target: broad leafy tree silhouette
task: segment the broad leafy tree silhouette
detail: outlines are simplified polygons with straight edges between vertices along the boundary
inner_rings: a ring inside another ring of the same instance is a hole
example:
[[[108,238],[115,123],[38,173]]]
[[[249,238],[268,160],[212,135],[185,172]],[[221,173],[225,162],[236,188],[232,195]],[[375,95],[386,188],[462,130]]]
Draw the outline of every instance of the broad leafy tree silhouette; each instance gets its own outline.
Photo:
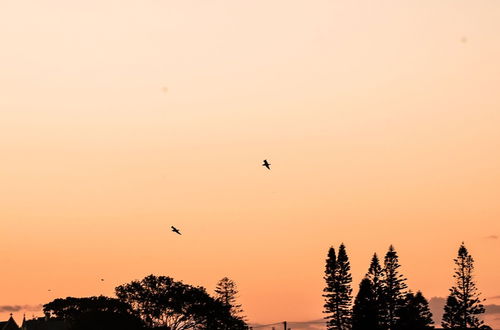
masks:
[[[43,306],[43,311],[48,318],[52,317],[56,319],[64,320],[67,327],[72,330],[81,330],[90,329],[101,330],[114,329],[133,330],[144,329],[144,324],[138,316],[132,310],[131,306],[117,299],[101,296],[97,297],[92,297],[78,298],[68,297],[63,299],[59,298],[48,303]]]
[[[146,324],[150,328],[162,327],[171,330],[194,329],[198,330],[219,329],[247,329],[245,321],[231,316],[230,307],[211,297],[204,288],[188,285],[169,277],[150,275],[139,281],[135,281],[119,286],[115,290],[117,297],[122,301],[130,305]]]

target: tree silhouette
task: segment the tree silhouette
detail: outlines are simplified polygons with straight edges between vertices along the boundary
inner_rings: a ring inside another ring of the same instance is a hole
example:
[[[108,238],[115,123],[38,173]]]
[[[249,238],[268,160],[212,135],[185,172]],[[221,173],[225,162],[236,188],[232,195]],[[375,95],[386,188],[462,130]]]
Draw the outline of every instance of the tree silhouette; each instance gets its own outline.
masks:
[[[351,286],[352,278],[350,272],[350,263],[343,242],[339,247],[338,257],[335,256],[335,251],[332,246],[329,250],[326,262],[325,276],[326,286],[324,290],[325,304],[325,313],[330,314],[325,317],[327,320],[327,327],[329,330],[333,329],[342,330],[351,328],[351,310],[352,290]]]
[[[404,300],[404,306],[397,311],[398,315],[398,319],[395,328],[399,330],[418,330],[433,329],[432,313],[430,311],[428,302],[419,290],[416,294],[411,293],[407,293]]]
[[[43,308],[44,313],[51,317],[70,319],[84,312],[95,311],[101,311],[125,314],[132,314],[132,310],[131,306],[115,298],[111,298],[103,296],[91,297],[76,298],[72,297],[62,298],[58,298],[44,305]]]
[[[334,329],[333,326],[336,309],[335,301],[336,295],[335,296],[336,280],[336,272],[337,264],[335,250],[333,247],[330,247],[326,261],[325,272],[324,278],[326,283],[326,286],[323,291],[326,292],[322,295],[325,296],[324,313],[330,314],[325,317],[327,320],[327,329]]]
[[[354,302],[352,318],[352,330],[379,329],[378,318],[378,313],[374,291],[371,280],[366,277],[361,280],[359,287],[359,290]]]
[[[68,297],[63,299],[61,298],[56,299],[44,305],[43,310],[46,316],[64,320],[68,327],[73,330],[88,329],[104,330],[113,328],[117,328],[125,330],[134,330],[143,329],[144,325],[140,318],[133,312],[131,306],[115,298],[100,296],[98,297],[90,297],[78,298]]]
[[[232,316],[240,319],[244,319],[244,316],[240,315],[243,313],[242,304],[237,304],[236,300],[238,292],[237,287],[235,282],[227,277],[223,277],[217,284],[215,291],[217,300],[221,301],[224,305],[229,306],[230,310]]]
[[[76,319],[74,321],[69,330],[107,330],[111,329],[130,330],[141,330],[145,329],[143,322],[139,318],[129,315],[125,315],[102,311],[95,311],[83,313]]]
[[[366,278],[370,281],[373,294],[373,303],[376,313],[377,323],[371,328],[376,329],[382,329],[382,316],[385,314],[383,310],[384,294],[384,283],[383,281],[384,277],[384,273],[379,261],[378,257],[375,252],[371,260],[370,266],[366,275]]]
[[[199,329],[223,329],[227,328],[236,330],[247,328],[245,322],[231,316],[229,307],[209,296],[204,288],[191,286],[175,280],[169,277],[149,275],[140,281],[135,281],[119,286],[115,289],[117,297],[122,301],[130,305],[140,316],[148,327],[165,327],[170,330]]]
[[[444,312],[443,316],[442,323],[443,328],[460,328],[462,323],[461,324],[460,310],[460,306],[455,296],[449,295],[447,298],[446,303],[444,307]]]
[[[450,288],[450,294],[447,299],[447,302],[444,309],[444,313],[442,323],[443,328],[481,328],[485,323],[477,317],[486,311],[481,303],[483,301],[479,298],[480,294],[476,286],[473,275],[474,265],[474,260],[462,242],[459,248],[457,258],[454,259],[455,267],[455,271],[453,276],[455,280],[455,285]]]
[[[398,260],[398,256],[392,244],[390,245],[384,259],[383,280],[383,289],[382,302],[384,315],[382,316],[384,328],[389,329],[394,329],[398,318],[397,313],[398,309],[402,308],[404,304],[405,290],[407,286],[405,282],[407,280],[399,272],[400,265]]]

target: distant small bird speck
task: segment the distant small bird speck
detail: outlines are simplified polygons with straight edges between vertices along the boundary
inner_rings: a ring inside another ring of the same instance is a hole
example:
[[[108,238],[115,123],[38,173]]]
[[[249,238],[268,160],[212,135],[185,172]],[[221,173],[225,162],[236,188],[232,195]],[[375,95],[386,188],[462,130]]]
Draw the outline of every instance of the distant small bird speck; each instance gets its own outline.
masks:
[[[270,170],[270,165],[272,164],[268,163],[267,159],[266,158],[263,162],[262,166],[263,166]]]
[[[461,40],[462,43],[467,43],[468,39],[466,37],[462,37]]]
[[[167,87],[163,87],[162,90],[163,93],[168,93],[168,88]]]
[[[172,226],[171,227],[171,228],[174,233],[178,233],[176,234],[182,235],[178,229],[176,227]]]

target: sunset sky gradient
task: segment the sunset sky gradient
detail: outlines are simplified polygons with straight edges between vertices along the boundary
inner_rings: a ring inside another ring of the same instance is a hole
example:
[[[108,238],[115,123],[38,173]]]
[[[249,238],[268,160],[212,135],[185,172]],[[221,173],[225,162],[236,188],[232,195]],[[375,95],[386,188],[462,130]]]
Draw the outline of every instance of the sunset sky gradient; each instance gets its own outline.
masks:
[[[383,256],[391,242],[396,248],[410,289],[423,291],[425,297],[446,296],[452,283],[453,259],[462,240],[476,260],[478,286],[489,304],[500,304],[500,239],[500,1],[492,0],[325,1],[261,0],[248,1],[186,0],[85,0],[0,0],[0,246],[0,305],[39,305],[58,297],[112,294],[115,286],[152,274],[171,276],[186,283],[205,286],[211,293],[218,280],[226,275],[237,282],[243,306],[250,322],[266,322],[311,320],[321,318],[324,262],[328,248],[345,242],[351,262],[355,292],[374,251]],[[265,157],[273,164],[271,172],[259,165]],[[183,231],[183,237],[170,233],[171,224]],[[23,310],[14,315],[20,321]]]

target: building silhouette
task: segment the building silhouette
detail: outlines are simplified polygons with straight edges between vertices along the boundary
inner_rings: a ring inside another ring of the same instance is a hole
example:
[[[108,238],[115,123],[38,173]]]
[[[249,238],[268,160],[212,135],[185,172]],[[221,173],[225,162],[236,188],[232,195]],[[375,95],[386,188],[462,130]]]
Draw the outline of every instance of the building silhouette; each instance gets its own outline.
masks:
[[[16,322],[15,321],[12,316],[12,314],[10,314],[10,318],[6,321],[0,322],[0,330],[16,330],[20,329]]]
[[[69,328],[64,320],[60,320],[52,318],[40,317],[27,320],[23,316],[23,321],[20,327],[13,318],[11,313],[9,320],[5,321],[0,321],[0,330],[68,330]]]

